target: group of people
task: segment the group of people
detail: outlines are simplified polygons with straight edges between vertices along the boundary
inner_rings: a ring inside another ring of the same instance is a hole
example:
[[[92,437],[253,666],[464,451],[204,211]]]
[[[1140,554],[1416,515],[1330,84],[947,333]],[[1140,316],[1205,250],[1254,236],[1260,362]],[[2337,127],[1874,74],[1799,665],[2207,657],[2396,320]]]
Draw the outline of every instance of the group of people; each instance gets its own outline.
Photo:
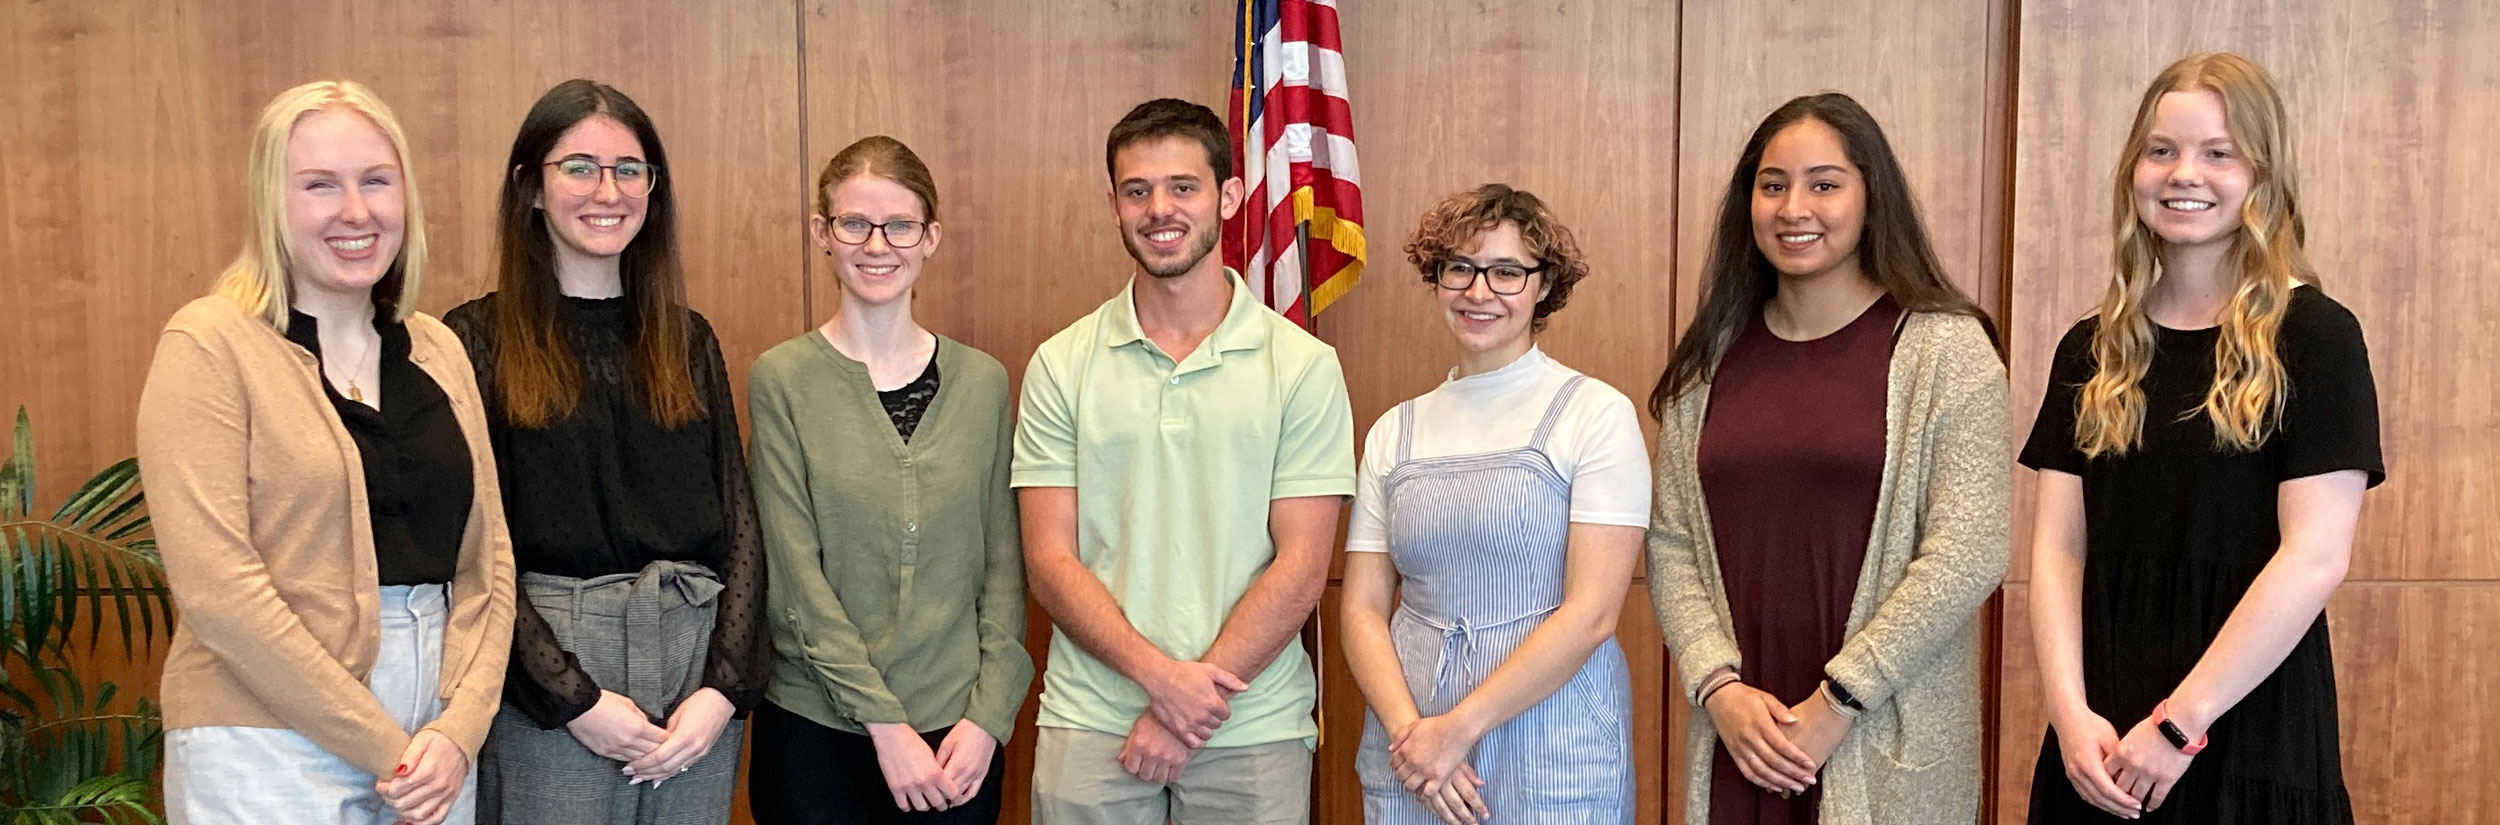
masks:
[[[284,92],[264,111],[247,159],[247,241],[216,287],[165,325],[139,408],[140,462],[180,622],[165,669],[165,789],[175,823],[723,823],[747,748],[751,811],[761,823],[996,822],[1008,741],[1036,670],[1023,644],[1028,592],[1055,625],[1042,682],[1031,805],[1037,823],[1296,823],[1308,821],[1317,682],[1300,634],[1322,594],[1349,498],[1339,629],[1368,711],[1355,766],[1369,823],[1630,823],[1635,815],[1630,679],[1615,623],[1639,564],[1693,718],[1684,758],[1687,822],[1973,823],[1981,805],[1981,611],[2011,555],[2012,464],[2037,469],[2030,621],[2051,728],[2032,787],[2032,822],[2348,823],[2324,605],[2345,571],[2363,490],[2382,479],[2373,387],[2358,322],[2323,292],[2306,258],[2283,103],[2261,68],[2226,53],[2182,59],[2146,88],[2112,184],[2116,257],[2104,300],[2059,343],[2038,422],[2012,456],[2000,332],[1942,270],[1900,164],[1872,116],[1842,93],[1792,99],[1755,128],[1729,176],[1703,269],[1702,302],[1645,402],[1659,425],[1653,460],[1632,398],[1551,358],[1536,341],[1591,269],[1574,234],[1538,196],[1494,183],[1450,195],[1425,213],[1402,249],[1451,334],[1448,379],[1374,421],[1357,456],[1347,388],[1334,350],[1261,304],[1211,250],[1243,197],[1222,122],[1206,107],[1166,98],[1136,106],[1107,137],[1108,205],[1134,266],[1124,289],[1032,352],[1018,396],[998,359],[921,325],[911,295],[945,235],[931,170],[902,142],[870,136],[836,153],[818,177],[808,232],[840,287],[832,318],[757,358],[746,380],[752,437],[743,444],[718,339],[685,301],[669,161],[651,117],[613,87],[568,80],[532,106],[500,171],[495,290],[436,319],[414,310],[428,266],[425,223],[406,140],[387,106],[353,81],[316,82]]]

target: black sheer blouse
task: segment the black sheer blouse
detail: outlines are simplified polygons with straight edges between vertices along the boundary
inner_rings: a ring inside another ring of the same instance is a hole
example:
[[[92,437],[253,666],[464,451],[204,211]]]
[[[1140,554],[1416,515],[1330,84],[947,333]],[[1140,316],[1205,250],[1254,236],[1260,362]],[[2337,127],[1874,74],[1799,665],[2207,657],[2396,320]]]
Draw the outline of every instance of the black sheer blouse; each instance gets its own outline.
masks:
[[[714,333],[703,316],[688,309],[690,372],[708,415],[675,431],[662,428],[645,412],[629,381],[632,310],[626,299],[562,298],[558,321],[584,381],[582,396],[571,416],[540,431],[508,425],[494,380],[498,354],[490,294],[456,308],[443,318],[468,348],[487,407],[505,507],[518,570],[576,578],[635,572],[658,560],[700,563],[716,572],[723,584],[701,684],[723,692],[742,716],[763,698],[770,649],[760,621],[765,577],[754,505],[725,364]],[[600,689],[520,592],[505,698],[544,728],[560,727],[595,705]]]

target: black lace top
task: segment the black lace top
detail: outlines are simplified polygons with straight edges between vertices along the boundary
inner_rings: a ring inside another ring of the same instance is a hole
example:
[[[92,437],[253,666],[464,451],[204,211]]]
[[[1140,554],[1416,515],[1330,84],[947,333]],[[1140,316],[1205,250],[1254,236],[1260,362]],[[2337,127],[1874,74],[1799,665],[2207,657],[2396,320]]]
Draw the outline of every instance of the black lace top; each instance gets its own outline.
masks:
[[[904,386],[891,390],[881,390],[877,392],[880,402],[902,440],[908,443],[937,393],[940,381],[938,358],[933,350],[931,358],[921,374]]]
[[[701,684],[721,691],[743,715],[762,699],[770,650],[760,619],[765,581],[756,516],[728,376],[716,337],[702,315],[689,311],[690,367],[707,416],[671,432],[653,422],[628,384],[630,307],[624,299],[563,299],[559,309],[566,342],[580,365],[584,392],[572,416],[540,431],[508,426],[494,382],[497,354],[490,294],[451,310],[443,319],[466,345],[486,401],[506,514],[519,570],[577,578],[635,572],[657,560],[689,561],[710,567],[723,583]],[[560,727],[596,704],[600,688],[560,644],[523,592],[519,598],[505,698],[544,728]]]

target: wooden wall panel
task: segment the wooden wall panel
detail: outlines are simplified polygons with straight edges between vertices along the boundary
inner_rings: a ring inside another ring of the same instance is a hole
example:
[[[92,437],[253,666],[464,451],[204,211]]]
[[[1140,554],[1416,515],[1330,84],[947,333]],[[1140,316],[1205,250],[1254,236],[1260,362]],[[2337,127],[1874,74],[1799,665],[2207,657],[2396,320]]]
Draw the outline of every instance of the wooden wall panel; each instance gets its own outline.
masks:
[[[2383,823],[2459,823],[2500,821],[2500,784],[2492,781],[2489,767],[2500,754],[2500,704],[2493,691],[2462,686],[2488,685],[2500,679],[2500,586],[2482,582],[2447,584],[2364,583],[2346,586],[2334,599],[2329,612],[2336,662],[2345,776],[2358,818]]]

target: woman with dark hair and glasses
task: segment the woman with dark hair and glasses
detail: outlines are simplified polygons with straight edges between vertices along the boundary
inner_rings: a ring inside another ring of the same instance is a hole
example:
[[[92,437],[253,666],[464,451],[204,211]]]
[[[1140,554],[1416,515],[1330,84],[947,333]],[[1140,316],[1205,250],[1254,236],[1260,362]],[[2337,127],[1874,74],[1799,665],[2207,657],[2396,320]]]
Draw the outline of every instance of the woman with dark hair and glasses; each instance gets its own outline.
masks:
[[[1689,729],[1686,821],[1696,823],[1973,823],[1981,800],[1980,607],[2002,579],[2007,562],[2010,471],[2005,375],[1986,316],[1945,278],[1918,214],[1905,176],[1874,118],[1845,94],[1827,93],[1791,99],[1758,125],[1730,175],[1704,271],[1703,303],[1649,399],[1661,427],[1648,555],[1655,612],[1695,712]]]
[[[741,715],[760,700],[768,649],[759,622],[764,573],[754,509],[723,355],[706,319],[686,306],[666,157],[653,123],[631,99],[604,84],[572,79],[551,89],[532,107],[514,141],[500,198],[498,291],[455,308],[445,319],[464,341],[484,393],[521,582],[505,702],[481,755],[481,819],[524,823],[722,823],[729,815],[737,768]]]
[[[1371,710],[1357,760],[1368,823],[1478,822],[1630,823],[1635,810],[1627,662],[1613,635],[1638,554],[1651,485],[1636,410],[1625,395],[1547,357],[1534,338],[1589,270],[1572,234],[1536,196],[1495,183],[1445,198],[1424,216],[1403,251],[1422,273],[1454,338],[1457,362],[1444,384],[1383,414],[1370,430],[1361,456],[1340,619],[1348,661]]]
[[[750,372],[756,482],[772,586],[768,598],[777,652],[768,699],[756,718],[750,798],[760,823],[994,823],[1000,814],[1005,743],[1034,674],[1023,643],[1025,599],[1018,510],[1008,480],[1013,438],[1006,370],[993,357],[921,327],[912,312],[912,290],[942,240],[933,176],[915,153],[893,138],[874,135],[835,154],[820,175],[810,235],[828,258],[840,292],[832,319],[762,355]]]

